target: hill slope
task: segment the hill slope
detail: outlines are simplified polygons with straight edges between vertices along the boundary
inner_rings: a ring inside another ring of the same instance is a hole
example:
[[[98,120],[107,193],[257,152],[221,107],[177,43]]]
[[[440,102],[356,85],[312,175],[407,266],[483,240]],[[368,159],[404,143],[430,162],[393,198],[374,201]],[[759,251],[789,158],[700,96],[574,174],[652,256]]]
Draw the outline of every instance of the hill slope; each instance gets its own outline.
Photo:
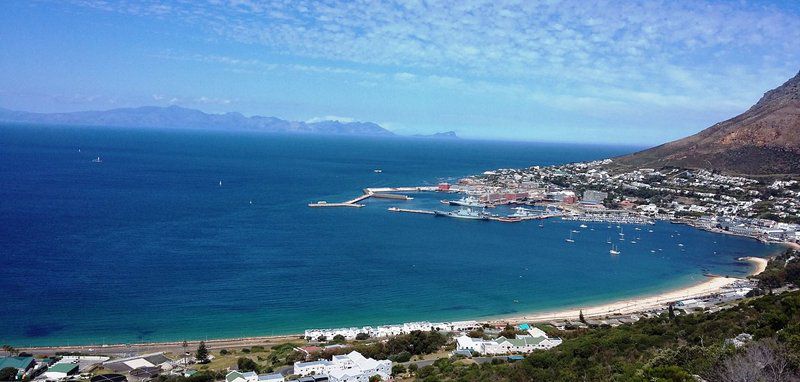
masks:
[[[353,122],[323,121],[310,123],[297,121],[289,121],[273,117],[254,116],[246,117],[239,113],[210,114],[197,110],[175,106],[165,107],[148,106],[135,108],[122,108],[103,111],[92,111],[61,113],[32,113],[0,109],[0,123],[19,123],[124,127],[217,129],[236,130],[254,130],[270,132],[286,132],[354,135],[393,135],[393,133],[376,124],[368,122]]]
[[[715,169],[725,172],[756,175],[779,174],[800,174],[800,73],[782,85],[768,92],[753,106],[745,112],[731,119],[716,124],[694,135],[649,149],[615,159],[615,162],[624,166],[651,167],[677,166],[682,167]]]

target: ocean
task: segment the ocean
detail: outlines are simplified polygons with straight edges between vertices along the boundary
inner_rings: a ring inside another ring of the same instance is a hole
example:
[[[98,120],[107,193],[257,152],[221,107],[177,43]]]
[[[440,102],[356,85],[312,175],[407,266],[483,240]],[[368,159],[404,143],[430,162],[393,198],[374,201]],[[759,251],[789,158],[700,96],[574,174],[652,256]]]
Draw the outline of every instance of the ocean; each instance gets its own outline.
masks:
[[[735,260],[744,255],[767,256],[780,247],[662,222],[637,232],[633,226],[623,226],[626,236],[639,238],[636,244],[619,242],[622,255],[610,257],[606,240],[618,234],[615,226],[590,222],[585,230],[578,223],[550,219],[540,228],[537,222],[505,223],[461,220],[388,212],[387,207],[440,208],[440,194],[419,194],[409,201],[369,199],[365,208],[307,208],[307,202],[342,201],[358,196],[365,187],[431,185],[488,170],[599,159],[635,151],[635,147],[480,141],[261,134],[255,132],[8,126],[0,127],[0,327],[0,342],[15,346],[92,344],[218,338],[300,333],[306,328],[375,325],[421,320],[437,321],[494,317],[609,301],[684,286],[703,280],[703,271],[743,277],[752,267]],[[572,245],[563,241],[572,229],[580,230]]]

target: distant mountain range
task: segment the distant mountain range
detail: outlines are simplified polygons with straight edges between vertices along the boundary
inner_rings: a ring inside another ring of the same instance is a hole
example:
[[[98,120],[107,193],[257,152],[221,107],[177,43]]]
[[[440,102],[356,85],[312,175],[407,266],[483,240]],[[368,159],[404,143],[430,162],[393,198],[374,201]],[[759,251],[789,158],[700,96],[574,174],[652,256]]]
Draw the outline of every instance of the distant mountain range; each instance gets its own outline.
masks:
[[[724,172],[753,175],[761,175],[800,174],[800,72],[782,85],[766,93],[757,103],[744,113],[733,118],[716,124],[694,135],[626,156],[615,158],[615,164],[624,166],[661,168],[667,166],[714,169]]]
[[[432,134],[425,135],[423,134],[417,134],[413,136],[415,137],[424,138],[445,139],[457,139],[459,138],[456,133],[457,132],[452,131],[448,131],[446,132],[440,132]]]
[[[308,133],[375,136],[391,136],[395,134],[374,123],[368,122],[350,122],[328,121],[311,122],[289,121],[274,117],[253,116],[248,118],[239,113],[211,114],[197,110],[175,106],[163,107],[147,106],[135,108],[121,108],[102,111],[91,111],[60,113],[33,113],[0,109],[0,123],[15,123],[94,126],[164,128],[189,128],[235,130],[246,130],[288,133]]]

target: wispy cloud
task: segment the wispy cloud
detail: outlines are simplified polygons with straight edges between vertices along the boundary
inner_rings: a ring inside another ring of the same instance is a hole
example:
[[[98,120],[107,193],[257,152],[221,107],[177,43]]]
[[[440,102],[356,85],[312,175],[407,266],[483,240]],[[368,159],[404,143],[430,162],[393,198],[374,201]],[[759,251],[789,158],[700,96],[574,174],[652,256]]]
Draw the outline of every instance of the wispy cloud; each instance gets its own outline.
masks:
[[[157,1],[116,2],[78,1],[84,6],[142,16],[172,18],[176,21],[196,24],[221,37],[263,47],[268,51],[335,62],[391,68],[395,81],[412,81],[423,75],[431,83],[449,87],[463,82],[476,83],[521,84],[531,89],[546,85],[551,93],[578,95],[577,89],[607,87],[621,97],[628,91],[632,101],[663,105],[671,100],[681,103],[677,95],[689,95],[698,100],[728,96],[738,104],[749,102],[754,89],[784,76],[800,59],[800,18],[761,4],[708,2],[636,1],[604,1],[588,6],[584,1],[505,1],[471,0],[449,3],[406,1],[397,2],[347,1],[211,1],[164,5]],[[279,67],[300,71],[384,78],[381,71],[354,69],[346,64],[325,66],[304,64],[282,65],[255,60],[211,55],[197,55],[184,58],[259,70],[273,70]],[[762,79],[751,86],[749,81],[726,81],[737,68],[743,50],[750,52],[743,76]],[[647,98],[639,89],[659,95]]]

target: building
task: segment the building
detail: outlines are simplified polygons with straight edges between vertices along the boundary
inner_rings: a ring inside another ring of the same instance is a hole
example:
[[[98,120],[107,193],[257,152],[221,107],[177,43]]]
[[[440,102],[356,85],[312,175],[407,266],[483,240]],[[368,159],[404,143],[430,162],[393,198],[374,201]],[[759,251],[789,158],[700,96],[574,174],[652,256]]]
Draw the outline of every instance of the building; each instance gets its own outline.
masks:
[[[371,358],[367,358],[355,351],[345,355],[341,355],[333,356],[331,361],[323,360],[308,362],[295,362],[294,367],[293,374],[301,376],[316,375],[325,375],[333,382],[367,382],[370,377],[377,375],[383,380],[388,380],[391,373],[392,362],[388,360],[383,360],[379,361]]]
[[[235,370],[228,373],[225,378],[226,382],[258,382],[259,378],[257,374],[251,371],[249,372],[242,372]]]
[[[559,345],[563,342],[561,338],[553,338],[549,337],[541,330],[534,327],[529,330],[527,335],[520,335],[513,339],[506,338],[502,336],[492,340],[486,340],[478,338],[473,338],[463,335],[456,338],[456,351],[467,351],[479,353],[485,355],[492,355],[522,353],[525,354],[533,352],[535,350],[547,350]]]
[[[14,368],[18,370],[17,378],[20,379],[27,374],[28,371],[32,369],[35,365],[35,361],[33,357],[0,357],[0,370],[7,368]]]
[[[608,197],[608,193],[600,191],[592,190],[586,190],[583,194],[582,202],[592,204],[602,204],[604,200]]]
[[[285,382],[284,376],[279,373],[269,373],[271,374],[266,374],[258,375],[258,382]]]
[[[79,369],[78,363],[56,363],[48,368],[44,373],[44,377],[49,380],[57,380],[64,379],[68,377],[77,373]]]

